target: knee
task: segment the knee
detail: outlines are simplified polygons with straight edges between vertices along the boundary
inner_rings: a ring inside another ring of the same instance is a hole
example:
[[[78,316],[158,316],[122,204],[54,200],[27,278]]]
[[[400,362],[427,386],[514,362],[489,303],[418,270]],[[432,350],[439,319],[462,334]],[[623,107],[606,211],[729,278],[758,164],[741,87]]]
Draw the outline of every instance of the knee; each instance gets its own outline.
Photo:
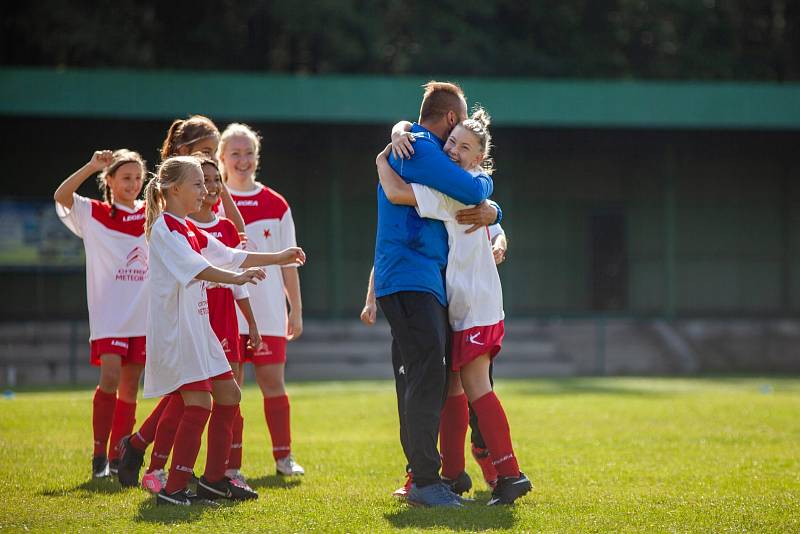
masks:
[[[99,385],[101,389],[107,392],[116,392],[120,382],[120,370],[118,366],[110,365],[101,365],[101,371]]]
[[[285,393],[285,387],[282,369],[272,368],[272,366],[260,366],[256,372],[258,382],[263,394],[268,397],[281,395]]]
[[[234,387],[228,392],[226,392],[226,400],[225,404],[232,405],[236,405],[240,404],[241,400],[241,391],[234,381]]]

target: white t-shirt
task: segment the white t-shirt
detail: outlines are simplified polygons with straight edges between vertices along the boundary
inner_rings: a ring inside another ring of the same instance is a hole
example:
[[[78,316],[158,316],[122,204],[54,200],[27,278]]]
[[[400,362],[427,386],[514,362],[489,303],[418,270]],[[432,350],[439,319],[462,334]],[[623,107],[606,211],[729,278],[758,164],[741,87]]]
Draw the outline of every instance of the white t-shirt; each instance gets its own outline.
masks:
[[[463,225],[456,222],[455,215],[457,211],[469,207],[431,188],[418,184],[411,184],[417,201],[417,211],[421,217],[436,219],[443,221],[447,230],[449,250],[446,274],[446,289],[448,300],[448,312],[451,326],[454,331],[461,331],[477,326],[491,326],[504,319],[501,284],[491,249],[491,244],[487,231],[480,230],[468,234],[464,232],[472,225]]]
[[[249,191],[229,190],[244,220],[247,237],[246,250],[254,252],[277,252],[296,245],[295,228],[290,208],[286,200],[279,193],[259,183],[255,188]],[[249,287],[250,303],[261,335],[282,337],[286,337],[288,323],[286,298],[282,273],[282,268],[297,268],[293,266],[283,266],[272,265],[264,268],[268,277],[257,285]],[[238,307],[237,314],[240,334],[247,335],[249,331],[247,322]]]
[[[164,212],[153,225],[150,240],[150,293],[147,326],[147,359],[145,368],[144,397],[157,397],[176,391],[181,385],[207,379],[230,370],[230,366],[221,345],[210,324],[208,315],[209,311],[206,290],[208,283],[194,277],[210,266],[231,270],[238,269],[247,256],[245,252],[227,247],[215,238],[199,229],[190,222]]]
[[[111,217],[111,205],[73,193],[73,207],[69,209],[57,202],[55,206],[59,218],[72,232],[83,240],[86,254],[87,297],[91,340],[110,338],[136,337],[145,335],[147,310],[148,249],[144,234],[145,206],[143,201],[137,201],[134,210],[115,203],[116,213]]]

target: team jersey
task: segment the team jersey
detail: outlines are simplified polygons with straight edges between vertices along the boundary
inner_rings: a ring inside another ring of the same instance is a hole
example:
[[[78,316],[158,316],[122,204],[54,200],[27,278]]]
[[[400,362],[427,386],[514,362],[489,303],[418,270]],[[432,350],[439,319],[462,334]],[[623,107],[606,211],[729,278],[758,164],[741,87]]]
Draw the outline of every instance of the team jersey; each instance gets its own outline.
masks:
[[[87,297],[91,339],[136,337],[145,335],[147,307],[148,248],[144,233],[145,206],[143,201],[137,201],[133,210],[115,203],[116,213],[111,217],[111,205],[73,193],[73,205],[71,209],[56,202],[56,212],[63,223],[85,243]]]
[[[245,252],[227,247],[214,237],[197,228],[193,223],[164,212],[153,225],[150,240],[150,293],[147,326],[147,360],[145,370],[144,397],[161,396],[175,391],[182,385],[207,379],[230,371],[230,366],[222,347],[209,322],[209,308],[206,291],[208,283],[194,278],[209,266],[225,269],[238,269],[247,256]]]
[[[449,248],[445,280],[448,303],[448,312],[451,326],[454,331],[461,331],[477,326],[486,326],[493,325],[504,319],[501,284],[492,253],[488,232],[480,231],[465,233],[470,226],[457,223],[455,217],[456,211],[469,207],[431,188],[418,184],[411,184],[417,201],[417,211],[421,217],[437,219],[443,221],[447,231]]]
[[[243,285],[209,284],[207,288],[210,314],[214,314],[218,309],[225,313],[235,313],[235,306],[232,301],[249,297],[248,289]],[[193,225],[219,240],[224,245],[231,248],[241,248],[241,240],[238,231],[232,221],[224,217],[215,216],[214,220],[206,223],[201,222],[191,219]]]
[[[256,252],[277,252],[287,248],[296,246],[295,229],[289,205],[282,195],[258,183],[255,188],[249,191],[229,190],[244,220],[247,239],[246,250]],[[249,287],[250,301],[260,334],[267,336],[286,336],[288,319],[282,269],[295,267],[271,265],[264,268],[268,277],[255,286]],[[249,334],[248,325],[241,312],[237,310],[240,334]]]

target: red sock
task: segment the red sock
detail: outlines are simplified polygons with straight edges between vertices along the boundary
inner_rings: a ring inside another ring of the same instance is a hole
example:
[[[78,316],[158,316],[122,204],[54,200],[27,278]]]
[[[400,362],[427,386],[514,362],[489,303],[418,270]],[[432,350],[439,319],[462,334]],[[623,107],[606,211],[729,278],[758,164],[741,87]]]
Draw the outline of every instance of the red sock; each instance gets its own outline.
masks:
[[[169,396],[165,396],[160,401],[140,427],[139,431],[133,434],[130,441],[130,445],[140,450],[144,451],[150,443],[154,441],[159,419],[170,401]]]
[[[242,446],[243,438],[243,418],[241,415],[240,406],[237,405],[237,410],[233,422],[231,447],[228,460],[228,469],[241,469],[242,461],[243,450]]]
[[[211,412],[203,407],[194,405],[185,407],[175,438],[174,452],[165,490],[169,494],[186,489],[201,445],[202,434]]]
[[[239,405],[221,405],[215,403],[210,418],[208,432],[208,441],[206,465],[204,476],[206,480],[212,483],[220,481],[225,475],[232,442],[232,428]]]
[[[290,441],[291,443],[290,428],[290,408],[288,396],[282,395],[283,396],[264,398],[264,409],[267,425],[271,436],[273,448],[273,456],[275,460],[288,456],[291,452]]]
[[[164,469],[171,450],[175,441],[176,433],[184,411],[184,403],[180,394],[166,396],[169,400],[166,408],[162,414],[157,426],[148,472],[158,469]]]
[[[92,419],[94,443],[94,456],[105,456],[111,430],[115,404],[116,404],[116,394],[103,392],[98,385],[93,398],[93,410]]]
[[[519,477],[519,467],[513,451],[507,417],[499,400],[492,390],[472,403],[473,408],[478,418],[480,428],[498,475],[502,477]]]
[[[455,479],[465,470],[465,459],[464,446],[469,420],[469,412],[466,394],[462,394],[455,396],[450,396],[446,400],[440,416],[439,439],[442,464],[441,474],[444,478]]]
[[[108,456],[110,460],[119,458],[118,442],[124,437],[132,433],[135,423],[136,403],[128,403],[118,398],[115,407],[109,446],[109,452]]]

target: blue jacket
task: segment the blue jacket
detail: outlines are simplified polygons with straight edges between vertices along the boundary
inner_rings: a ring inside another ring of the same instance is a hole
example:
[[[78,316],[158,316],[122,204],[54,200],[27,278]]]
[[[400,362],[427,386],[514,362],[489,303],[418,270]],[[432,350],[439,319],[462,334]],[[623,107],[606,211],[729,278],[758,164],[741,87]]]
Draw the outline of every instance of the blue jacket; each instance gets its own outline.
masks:
[[[444,278],[448,253],[448,236],[444,225],[441,221],[419,217],[414,207],[395,205],[390,202],[379,183],[377,192],[378,206],[378,218],[374,265],[375,296],[380,297],[403,291],[418,291],[432,293],[443,306],[447,306]],[[468,205],[480,203],[491,195],[493,188],[492,179],[485,175],[473,176],[451,161],[442,150],[444,143],[430,131],[415,123],[410,131],[415,134],[414,153],[411,158],[398,160],[392,156],[389,161],[390,165],[405,181],[426,185]]]

